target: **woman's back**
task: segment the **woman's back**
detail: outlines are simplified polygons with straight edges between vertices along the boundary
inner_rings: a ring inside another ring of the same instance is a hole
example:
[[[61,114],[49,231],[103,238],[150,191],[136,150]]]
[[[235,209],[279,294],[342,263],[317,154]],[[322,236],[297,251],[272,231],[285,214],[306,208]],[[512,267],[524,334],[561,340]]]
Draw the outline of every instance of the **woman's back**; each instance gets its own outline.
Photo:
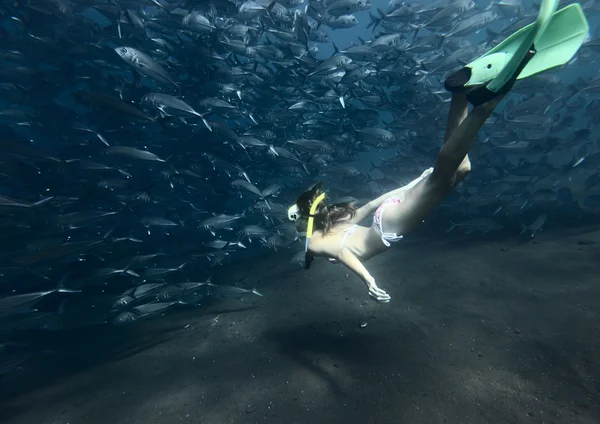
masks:
[[[371,227],[367,227],[343,221],[335,224],[328,233],[324,234],[323,231],[316,231],[313,235],[311,242],[317,243],[322,246],[320,250],[326,251],[331,253],[336,252],[340,253],[343,248],[347,248],[358,258],[364,261],[372,257],[386,249],[381,240],[377,232]]]

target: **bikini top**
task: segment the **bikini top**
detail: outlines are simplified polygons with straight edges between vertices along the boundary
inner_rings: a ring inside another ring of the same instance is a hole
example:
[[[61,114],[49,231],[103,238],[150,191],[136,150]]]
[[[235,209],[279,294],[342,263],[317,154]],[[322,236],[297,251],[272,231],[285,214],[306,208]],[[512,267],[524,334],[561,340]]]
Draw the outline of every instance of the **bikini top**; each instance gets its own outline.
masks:
[[[349,235],[353,234],[358,226],[359,225],[355,224],[350,227],[344,230],[344,236],[340,245],[340,248],[343,248],[344,245],[346,240]],[[339,263],[340,262],[336,259],[332,258],[327,258],[330,263],[335,264]]]

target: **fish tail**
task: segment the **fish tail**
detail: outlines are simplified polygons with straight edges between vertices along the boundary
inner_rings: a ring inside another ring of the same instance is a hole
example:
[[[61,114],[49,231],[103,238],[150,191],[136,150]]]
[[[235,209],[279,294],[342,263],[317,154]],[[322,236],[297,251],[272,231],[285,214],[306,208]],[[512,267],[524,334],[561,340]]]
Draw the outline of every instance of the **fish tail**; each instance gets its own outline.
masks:
[[[66,286],[67,276],[64,276],[59,282],[56,287],[55,291],[59,293],[80,293],[81,291],[82,290],[76,289],[71,289],[67,287]]]
[[[276,4],[276,0],[274,0],[267,6],[266,11],[267,9],[267,13],[270,13],[275,5]]]
[[[564,101],[565,103],[569,101],[570,99],[578,94],[579,94],[580,90],[575,84],[571,84],[566,87],[572,92],[572,93],[565,98]]]
[[[254,294],[261,297],[264,297],[263,294],[262,294],[255,289],[257,288],[254,288],[250,291]]]
[[[367,29],[371,27],[372,27],[372,31],[374,32],[379,24],[381,23],[382,19],[383,18],[378,18],[369,12],[369,16],[371,20],[369,24],[367,25]]]
[[[109,229],[103,237],[103,240],[107,240],[112,234],[116,228],[116,226],[113,226],[110,230]]]
[[[445,234],[446,234],[450,232],[459,225],[457,224],[452,221],[450,221],[451,225],[445,232]]]
[[[520,235],[522,235],[527,231],[527,227],[523,224],[522,223],[520,224],[522,229],[521,230]]]

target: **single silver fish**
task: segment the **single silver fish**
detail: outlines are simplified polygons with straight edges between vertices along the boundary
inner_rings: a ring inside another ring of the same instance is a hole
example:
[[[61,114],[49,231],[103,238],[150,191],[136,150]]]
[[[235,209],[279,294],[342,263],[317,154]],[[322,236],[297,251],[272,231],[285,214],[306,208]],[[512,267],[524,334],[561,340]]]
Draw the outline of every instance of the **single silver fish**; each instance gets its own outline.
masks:
[[[115,52],[127,63],[131,66],[138,72],[143,75],[165,84],[171,84],[178,87],[178,85],[165,68],[149,56],[146,54],[132,47],[123,46],[115,48]]]

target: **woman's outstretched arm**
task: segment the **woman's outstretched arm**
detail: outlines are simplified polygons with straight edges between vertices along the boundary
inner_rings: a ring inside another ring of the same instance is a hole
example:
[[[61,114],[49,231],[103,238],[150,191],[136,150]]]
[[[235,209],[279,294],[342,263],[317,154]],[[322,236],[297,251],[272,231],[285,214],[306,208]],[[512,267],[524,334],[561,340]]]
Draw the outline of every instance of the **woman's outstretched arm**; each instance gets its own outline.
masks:
[[[343,248],[338,256],[338,260],[358,275],[366,284],[369,290],[369,295],[376,300],[380,302],[389,302],[391,298],[386,292],[378,287],[374,279],[369,272],[355,255],[347,248]]]
[[[362,281],[366,284],[369,290],[369,295],[374,299],[380,302],[388,302],[391,298],[386,292],[378,287],[373,276],[369,272],[356,255],[355,256],[349,248],[343,248],[337,252],[338,242],[340,241],[322,238],[313,238],[310,242],[309,249],[312,254],[319,256],[325,256],[332,257],[334,251],[336,251],[335,258],[360,277]],[[332,248],[332,242],[335,248]]]

